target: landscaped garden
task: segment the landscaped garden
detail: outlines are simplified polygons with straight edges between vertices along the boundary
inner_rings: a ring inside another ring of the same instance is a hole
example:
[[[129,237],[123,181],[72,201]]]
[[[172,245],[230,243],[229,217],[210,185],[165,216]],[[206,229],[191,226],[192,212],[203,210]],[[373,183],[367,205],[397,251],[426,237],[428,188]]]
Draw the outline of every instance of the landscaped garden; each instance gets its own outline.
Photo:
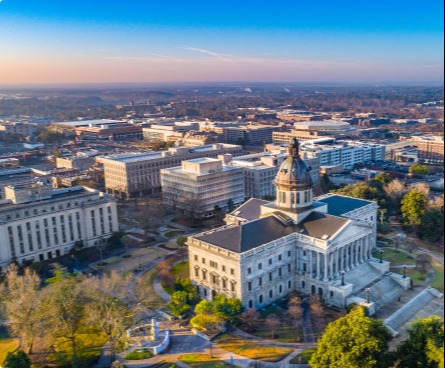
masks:
[[[286,348],[276,347],[261,345],[251,341],[243,339],[237,336],[229,334],[223,334],[214,341],[221,348],[238,355],[251,359],[257,359],[268,362],[279,362],[289,355],[294,350]]]
[[[224,368],[237,367],[231,365],[216,358],[212,358],[211,356],[202,354],[187,354],[179,357],[179,360],[194,368]]]
[[[411,265],[415,265],[416,261],[413,256],[411,256],[403,252],[399,251],[389,248],[384,248],[383,251],[383,259],[386,261],[390,262],[392,266]],[[373,251],[373,257],[379,259],[380,255],[378,250]]]

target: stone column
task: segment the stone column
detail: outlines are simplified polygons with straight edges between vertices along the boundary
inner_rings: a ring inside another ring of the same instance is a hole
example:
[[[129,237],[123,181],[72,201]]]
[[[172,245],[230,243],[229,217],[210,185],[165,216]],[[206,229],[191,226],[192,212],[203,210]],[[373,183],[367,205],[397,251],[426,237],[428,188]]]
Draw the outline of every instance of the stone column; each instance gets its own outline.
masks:
[[[321,279],[321,255],[322,257],[321,253],[317,252],[317,278],[320,279]]]
[[[323,263],[324,267],[323,278],[325,282],[329,281],[328,276],[328,256],[326,252],[324,255],[323,253]]]
[[[331,252],[330,257],[330,277],[333,278],[334,278],[334,261],[335,253],[333,252]]]
[[[344,248],[342,247],[338,249],[339,254],[338,261],[338,272],[342,271],[344,269],[343,262],[343,250]]]
[[[313,275],[313,251],[311,250],[309,251],[308,262],[308,269],[310,277],[314,276]]]

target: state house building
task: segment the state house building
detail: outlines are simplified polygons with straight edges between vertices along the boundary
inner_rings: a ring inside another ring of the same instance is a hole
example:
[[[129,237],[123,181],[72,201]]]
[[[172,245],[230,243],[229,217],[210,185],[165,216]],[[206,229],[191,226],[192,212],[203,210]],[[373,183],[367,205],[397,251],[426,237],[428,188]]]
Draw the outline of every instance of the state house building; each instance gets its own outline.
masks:
[[[364,301],[363,293],[366,287],[371,284],[378,288],[387,288],[401,292],[408,287],[398,274],[389,276],[389,263],[381,262],[371,256],[376,244],[376,236],[378,205],[374,202],[336,195],[327,195],[313,199],[313,186],[310,172],[300,156],[299,142],[293,138],[289,146],[289,156],[282,164],[276,178],[277,198],[275,202],[251,199],[226,217],[226,226],[189,237],[190,278],[197,287],[202,298],[210,299],[218,293],[241,300],[245,308],[262,308],[295,291],[308,295],[318,295],[329,305],[342,307],[353,301]],[[395,291],[390,297],[396,298]],[[380,303],[390,302],[386,299]]]

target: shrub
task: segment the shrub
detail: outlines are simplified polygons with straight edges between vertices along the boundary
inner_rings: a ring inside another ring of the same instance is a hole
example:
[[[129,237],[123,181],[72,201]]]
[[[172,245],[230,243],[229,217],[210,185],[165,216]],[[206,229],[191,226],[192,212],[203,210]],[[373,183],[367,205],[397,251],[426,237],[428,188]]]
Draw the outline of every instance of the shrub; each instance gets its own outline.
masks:
[[[153,355],[150,351],[146,349],[141,349],[143,350],[136,350],[128,354],[124,357],[124,359],[129,360],[140,360],[147,359],[153,357]]]

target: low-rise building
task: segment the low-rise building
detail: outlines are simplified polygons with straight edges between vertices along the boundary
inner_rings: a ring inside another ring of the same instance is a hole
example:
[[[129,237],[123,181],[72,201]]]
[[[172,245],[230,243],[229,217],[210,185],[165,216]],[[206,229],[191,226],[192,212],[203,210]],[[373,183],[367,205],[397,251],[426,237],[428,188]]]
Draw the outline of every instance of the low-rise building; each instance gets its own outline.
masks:
[[[199,124],[196,122],[169,122],[167,123],[161,123],[153,124],[149,127],[143,127],[143,133],[144,139],[148,141],[163,142],[167,142],[168,140],[173,138],[178,139],[182,138],[187,132],[192,131],[199,131]]]
[[[210,217],[216,214],[217,210],[226,210],[239,205],[245,201],[244,182],[244,176],[242,168],[224,165],[222,160],[209,158],[198,159],[183,161],[181,167],[170,168],[161,170],[161,178],[163,198],[166,207],[187,214],[200,218]]]
[[[81,171],[86,170],[94,166],[96,162],[95,157],[84,155],[75,155],[77,156],[61,157],[56,159],[56,164],[57,168],[63,168],[76,169]]]
[[[106,188],[107,193],[115,195],[122,198],[131,198],[143,195],[148,195],[161,192],[161,187],[160,170],[162,169],[180,166],[182,161],[205,157],[214,158],[224,154],[231,154],[236,157],[243,154],[241,145],[215,144],[195,147],[173,147],[166,151],[161,151],[145,153],[128,153],[108,156],[100,160],[104,164]]]
[[[21,263],[28,261],[42,261],[68,254],[71,248],[76,244],[81,244],[86,247],[98,245],[118,230],[118,221],[116,205],[116,199],[112,196],[90,189],[82,187],[76,187],[67,189],[55,190],[49,185],[38,183],[8,186],[5,190],[5,199],[0,202],[0,266],[6,268],[13,259]]]
[[[76,135],[84,139],[98,139],[102,140],[123,141],[143,140],[142,128],[141,126],[125,123],[121,123],[119,124],[105,125],[82,127],[78,127],[75,129]]]
[[[444,165],[444,136],[436,136],[434,137],[423,137],[416,139],[418,146],[418,153],[419,161],[425,163],[437,165]]]
[[[32,137],[36,135],[37,131],[37,124],[28,123],[20,122],[5,122],[0,124],[0,135],[6,135],[17,134],[26,137]]]

